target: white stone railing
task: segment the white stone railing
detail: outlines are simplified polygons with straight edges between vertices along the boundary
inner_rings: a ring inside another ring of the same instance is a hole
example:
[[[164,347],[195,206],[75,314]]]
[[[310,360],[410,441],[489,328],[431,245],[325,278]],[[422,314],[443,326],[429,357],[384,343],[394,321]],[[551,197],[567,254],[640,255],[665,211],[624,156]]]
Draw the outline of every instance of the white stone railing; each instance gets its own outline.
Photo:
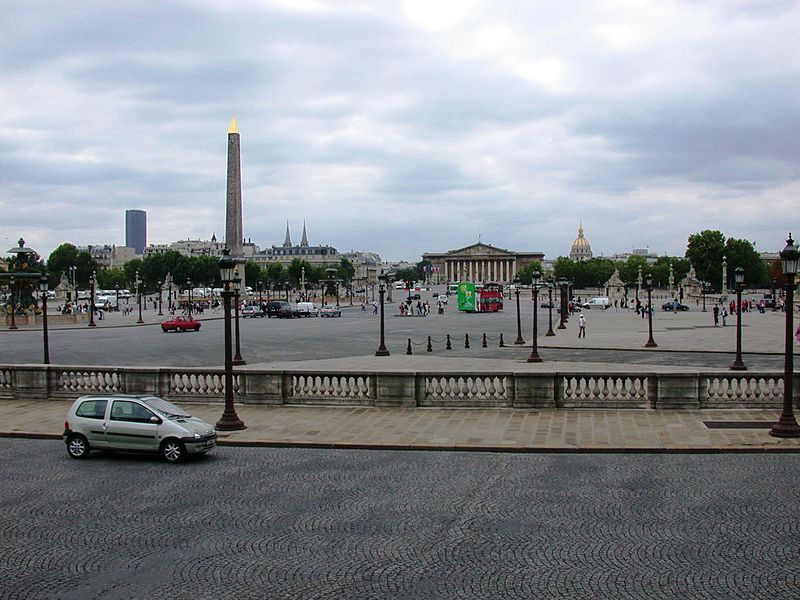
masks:
[[[236,402],[260,404],[322,404],[367,406],[497,407],[530,408],[780,408],[783,396],[782,373],[713,371],[691,372],[376,372],[337,372],[234,370],[234,392]],[[87,367],[46,365],[0,365],[0,398],[24,400],[70,399],[89,394],[154,394],[178,402],[222,402],[226,393],[223,369],[128,367]],[[795,374],[795,404],[800,396],[800,375]]]

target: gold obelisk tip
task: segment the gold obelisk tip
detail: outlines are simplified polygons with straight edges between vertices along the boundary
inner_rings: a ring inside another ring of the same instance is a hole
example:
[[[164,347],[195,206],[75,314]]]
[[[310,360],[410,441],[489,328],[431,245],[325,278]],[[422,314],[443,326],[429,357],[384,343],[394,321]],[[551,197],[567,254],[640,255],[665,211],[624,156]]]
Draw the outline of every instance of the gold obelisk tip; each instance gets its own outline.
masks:
[[[232,117],[229,127],[228,133],[231,134],[239,134],[238,126],[235,114]]]

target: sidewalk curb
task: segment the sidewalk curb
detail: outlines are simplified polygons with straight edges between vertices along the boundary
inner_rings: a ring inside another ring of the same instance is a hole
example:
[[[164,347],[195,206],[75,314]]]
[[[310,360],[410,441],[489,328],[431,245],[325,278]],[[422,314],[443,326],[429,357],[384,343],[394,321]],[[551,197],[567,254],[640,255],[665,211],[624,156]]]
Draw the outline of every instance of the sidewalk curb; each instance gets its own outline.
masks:
[[[800,454],[800,446],[787,447],[775,446],[736,446],[728,448],[698,448],[684,447],[674,448],[652,447],[548,447],[542,446],[520,447],[498,446],[436,445],[383,444],[351,443],[332,442],[328,443],[314,442],[289,442],[258,440],[250,441],[218,440],[217,446],[311,449],[360,450],[439,452],[459,452],[525,454]],[[42,440],[61,440],[63,436],[59,434],[23,432],[0,432],[0,438]]]

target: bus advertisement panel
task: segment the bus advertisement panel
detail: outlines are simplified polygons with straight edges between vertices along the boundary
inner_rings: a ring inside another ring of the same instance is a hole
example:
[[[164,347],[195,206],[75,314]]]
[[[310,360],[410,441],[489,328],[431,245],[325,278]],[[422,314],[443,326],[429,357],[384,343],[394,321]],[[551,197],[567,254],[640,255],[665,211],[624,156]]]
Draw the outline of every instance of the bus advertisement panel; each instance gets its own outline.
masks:
[[[466,281],[458,283],[458,287],[457,298],[459,311],[474,312],[476,304],[476,288],[474,283]]]
[[[502,285],[495,283],[489,283],[482,285],[477,285],[471,282],[466,281],[458,284],[458,310],[468,312],[496,312],[503,309],[503,290]]]

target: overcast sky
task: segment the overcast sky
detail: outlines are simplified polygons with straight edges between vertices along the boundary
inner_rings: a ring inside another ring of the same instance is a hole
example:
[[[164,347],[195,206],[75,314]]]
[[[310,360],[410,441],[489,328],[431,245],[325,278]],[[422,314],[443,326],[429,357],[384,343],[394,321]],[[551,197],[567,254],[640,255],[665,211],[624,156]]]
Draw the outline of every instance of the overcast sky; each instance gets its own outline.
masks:
[[[479,241],[518,251],[544,251],[548,259],[567,254],[581,220],[595,255],[608,255],[646,246],[658,254],[683,255],[688,235],[706,228],[753,241],[762,252],[781,249],[788,230],[800,232],[800,3],[787,0],[597,1],[351,0],[32,1],[5,0],[0,6],[0,243],[10,248],[20,236],[46,257],[58,243],[124,245],[124,211],[133,207],[147,211],[149,244],[224,236],[227,128],[234,112],[241,130],[244,235],[263,248],[282,243],[287,220],[298,244],[305,218],[311,243],[378,252],[385,260],[419,260],[421,252],[451,250]]]

